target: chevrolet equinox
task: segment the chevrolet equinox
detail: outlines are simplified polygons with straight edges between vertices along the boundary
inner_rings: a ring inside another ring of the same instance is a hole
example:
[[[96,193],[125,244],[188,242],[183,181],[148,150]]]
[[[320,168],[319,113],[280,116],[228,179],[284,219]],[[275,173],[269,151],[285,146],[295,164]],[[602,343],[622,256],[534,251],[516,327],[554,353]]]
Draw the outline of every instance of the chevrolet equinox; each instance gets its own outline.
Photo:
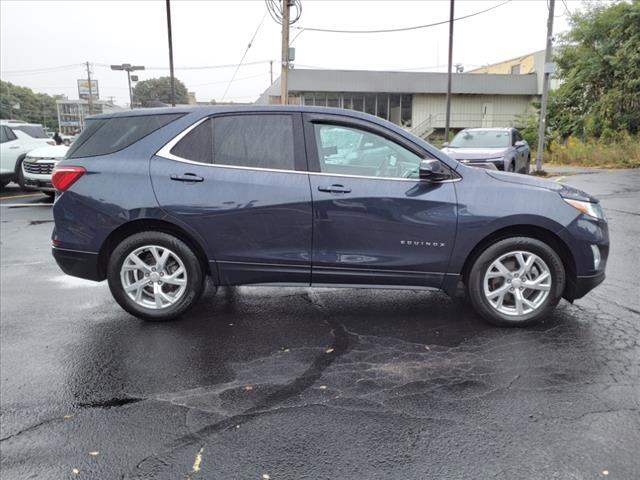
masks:
[[[441,289],[452,295],[463,286],[470,304],[485,319],[497,325],[520,326],[545,318],[563,297],[572,302],[603,282],[609,247],[608,226],[597,198],[570,187],[530,176],[468,167],[392,123],[356,111],[296,106],[219,107],[152,109],[93,116],[52,175],[57,194],[54,206],[53,256],[66,274],[97,281],[107,280],[115,300],[131,315],[157,321],[179,317],[198,301],[208,275],[216,286],[247,285],[327,286]]]

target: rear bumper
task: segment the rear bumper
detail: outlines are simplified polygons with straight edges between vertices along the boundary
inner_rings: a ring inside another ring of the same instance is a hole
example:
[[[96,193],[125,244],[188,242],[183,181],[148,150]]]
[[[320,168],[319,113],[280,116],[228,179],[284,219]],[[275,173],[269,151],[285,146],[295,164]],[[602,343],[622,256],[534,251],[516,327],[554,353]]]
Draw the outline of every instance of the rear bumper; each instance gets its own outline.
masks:
[[[97,253],[85,252],[64,249],[53,247],[52,252],[54,259],[63,272],[69,275],[95,281],[102,281],[105,277],[101,271]]]

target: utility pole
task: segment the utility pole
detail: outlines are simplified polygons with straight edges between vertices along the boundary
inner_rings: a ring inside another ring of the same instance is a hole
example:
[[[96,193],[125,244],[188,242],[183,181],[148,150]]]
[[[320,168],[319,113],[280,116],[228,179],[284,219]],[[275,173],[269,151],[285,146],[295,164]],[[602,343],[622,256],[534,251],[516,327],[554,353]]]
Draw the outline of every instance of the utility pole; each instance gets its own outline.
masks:
[[[174,72],[173,55],[172,36],[171,15],[170,4],[170,0],[166,0],[167,29],[168,31],[169,56],[170,68],[171,99],[172,107],[175,107],[175,85]]]
[[[273,84],[273,60],[270,60],[270,84]]]
[[[449,134],[451,110],[452,63],[453,38],[454,20],[454,0],[450,0],[450,11],[449,34],[448,68],[446,104],[445,136],[445,142],[449,142]]]
[[[285,105],[288,104],[288,84],[289,62],[289,31],[290,27],[289,23],[290,1],[292,0],[282,0],[282,34],[281,73],[281,104]]]
[[[547,34],[545,56],[545,62],[543,70],[543,88],[541,106],[539,119],[538,142],[536,157],[536,172],[542,171],[542,160],[545,141],[546,123],[546,115],[548,98],[550,67],[552,58],[553,24],[555,0],[550,0],[547,24]]]
[[[87,76],[89,92],[88,103],[89,116],[93,114],[93,96],[92,87],[91,74],[90,65],[88,61],[86,63]]]

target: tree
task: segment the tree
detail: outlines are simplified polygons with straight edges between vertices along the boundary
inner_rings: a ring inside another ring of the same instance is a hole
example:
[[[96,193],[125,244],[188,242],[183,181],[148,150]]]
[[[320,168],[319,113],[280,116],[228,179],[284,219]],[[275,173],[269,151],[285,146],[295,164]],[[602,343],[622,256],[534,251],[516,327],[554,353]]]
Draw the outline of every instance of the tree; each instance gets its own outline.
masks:
[[[550,97],[549,124],[563,139],[571,135],[582,137],[586,136],[607,139],[626,132],[636,134],[640,129],[640,0],[632,0],[631,3],[603,4],[594,4],[585,12],[572,15],[570,31],[562,37],[556,58],[561,85]]]
[[[134,103],[144,106],[148,106],[158,102],[171,104],[171,84],[170,77],[166,76],[142,81],[135,86],[133,93]],[[188,103],[188,95],[186,86],[179,80],[175,78],[175,100],[176,104],[184,104]]]
[[[57,130],[58,128],[56,97],[41,93],[37,93],[28,88],[15,85],[11,83],[0,80],[0,118],[5,119],[13,119],[22,120],[33,123],[40,123],[52,130]]]

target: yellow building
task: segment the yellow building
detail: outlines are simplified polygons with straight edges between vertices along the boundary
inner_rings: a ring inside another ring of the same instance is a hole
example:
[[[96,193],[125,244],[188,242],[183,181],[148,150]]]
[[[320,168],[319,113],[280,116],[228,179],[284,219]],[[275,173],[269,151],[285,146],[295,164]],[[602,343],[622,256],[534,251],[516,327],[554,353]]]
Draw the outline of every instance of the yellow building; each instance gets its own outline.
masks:
[[[494,64],[485,66],[470,71],[469,73],[509,74],[523,74],[536,73],[536,56],[540,53],[542,53],[542,61],[544,58],[544,51],[529,54]]]
[[[493,64],[484,66],[470,71],[467,73],[482,74],[493,74],[516,75],[536,74],[538,82],[538,91],[542,93],[543,74],[544,70],[545,50],[540,50],[535,52]],[[549,85],[551,89],[556,89],[559,83],[552,74]]]

